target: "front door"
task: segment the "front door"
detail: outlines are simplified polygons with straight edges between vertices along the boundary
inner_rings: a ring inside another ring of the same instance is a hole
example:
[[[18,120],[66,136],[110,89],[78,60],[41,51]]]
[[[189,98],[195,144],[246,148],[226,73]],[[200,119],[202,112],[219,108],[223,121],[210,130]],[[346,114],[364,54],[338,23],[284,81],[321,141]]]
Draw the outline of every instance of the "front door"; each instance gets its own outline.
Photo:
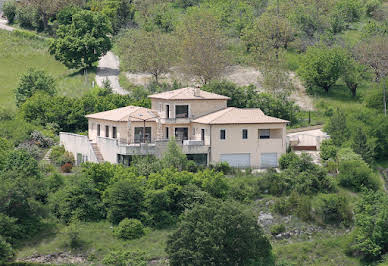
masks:
[[[180,141],[187,140],[188,140],[188,128],[175,128],[175,138],[178,140],[182,140]]]

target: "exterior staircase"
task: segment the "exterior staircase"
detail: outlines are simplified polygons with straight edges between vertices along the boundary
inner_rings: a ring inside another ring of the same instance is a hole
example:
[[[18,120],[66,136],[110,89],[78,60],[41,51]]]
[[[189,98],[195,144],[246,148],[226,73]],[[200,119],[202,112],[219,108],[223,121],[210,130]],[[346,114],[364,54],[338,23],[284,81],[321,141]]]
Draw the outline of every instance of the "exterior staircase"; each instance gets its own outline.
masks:
[[[50,148],[45,155],[42,160],[43,161],[50,163],[51,162],[50,157],[52,150],[51,148]]]
[[[103,157],[98,147],[97,143],[91,143],[91,146],[94,152],[99,163],[105,162],[104,161]]]

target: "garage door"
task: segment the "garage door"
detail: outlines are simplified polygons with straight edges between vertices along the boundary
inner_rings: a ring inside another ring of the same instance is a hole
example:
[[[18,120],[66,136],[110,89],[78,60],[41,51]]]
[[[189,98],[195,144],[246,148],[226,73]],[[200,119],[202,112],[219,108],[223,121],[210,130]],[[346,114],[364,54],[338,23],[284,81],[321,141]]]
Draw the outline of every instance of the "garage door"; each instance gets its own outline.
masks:
[[[234,167],[243,168],[249,168],[250,166],[250,155],[249,153],[247,154],[221,154],[220,160],[223,162],[227,162],[230,166]]]
[[[273,168],[278,166],[277,153],[262,153],[261,156],[261,168]]]

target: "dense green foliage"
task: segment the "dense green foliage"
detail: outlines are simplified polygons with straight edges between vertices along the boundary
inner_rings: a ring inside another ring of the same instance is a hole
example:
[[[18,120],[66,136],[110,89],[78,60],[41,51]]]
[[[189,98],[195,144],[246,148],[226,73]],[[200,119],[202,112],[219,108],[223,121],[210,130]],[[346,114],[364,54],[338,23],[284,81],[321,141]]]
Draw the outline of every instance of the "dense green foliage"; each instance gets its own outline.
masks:
[[[44,92],[51,96],[53,96],[56,92],[55,81],[52,77],[48,75],[43,71],[32,69],[30,69],[27,73],[23,74],[19,81],[19,84],[15,92],[16,96],[16,100],[17,106],[21,106],[28,98],[32,97],[35,93],[39,91]]]
[[[103,55],[107,53],[112,47],[111,41],[108,35],[112,31],[110,22],[106,16],[99,13],[83,10],[72,15],[71,24],[61,24],[56,32],[57,38],[53,40],[50,45],[50,53],[55,55],[55,58],[61,62],[69,68],[74,68],[76,69],[90,67]]]
[[[115,229],[114,233],[116,237],[123,239],[134,239],[142,237],[145,233],[143,224],[139,220],[135,219],[132,219],[124,218]]]
[[[207,200],[204,204],[196,205],[190,210],[185,212],[177,230],[169,239],[167,246],[167,251],[169,255],[171,265],[202,265],[210,263],[217,265],[269,265],[273,264],[271,253],[271,246],[268,240],[263,234],[262,230],[253,216],[243,212],[235,202],[222,202],[211,200]]]

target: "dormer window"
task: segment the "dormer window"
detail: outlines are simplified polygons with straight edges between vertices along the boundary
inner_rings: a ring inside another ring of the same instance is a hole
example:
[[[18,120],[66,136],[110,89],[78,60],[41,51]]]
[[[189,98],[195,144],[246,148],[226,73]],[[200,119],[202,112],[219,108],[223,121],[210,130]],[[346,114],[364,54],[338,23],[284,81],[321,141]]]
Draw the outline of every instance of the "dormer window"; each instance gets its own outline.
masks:
[[[187,105],[176,105],[176,118],[188,118],[189,116],[189,106]]]

